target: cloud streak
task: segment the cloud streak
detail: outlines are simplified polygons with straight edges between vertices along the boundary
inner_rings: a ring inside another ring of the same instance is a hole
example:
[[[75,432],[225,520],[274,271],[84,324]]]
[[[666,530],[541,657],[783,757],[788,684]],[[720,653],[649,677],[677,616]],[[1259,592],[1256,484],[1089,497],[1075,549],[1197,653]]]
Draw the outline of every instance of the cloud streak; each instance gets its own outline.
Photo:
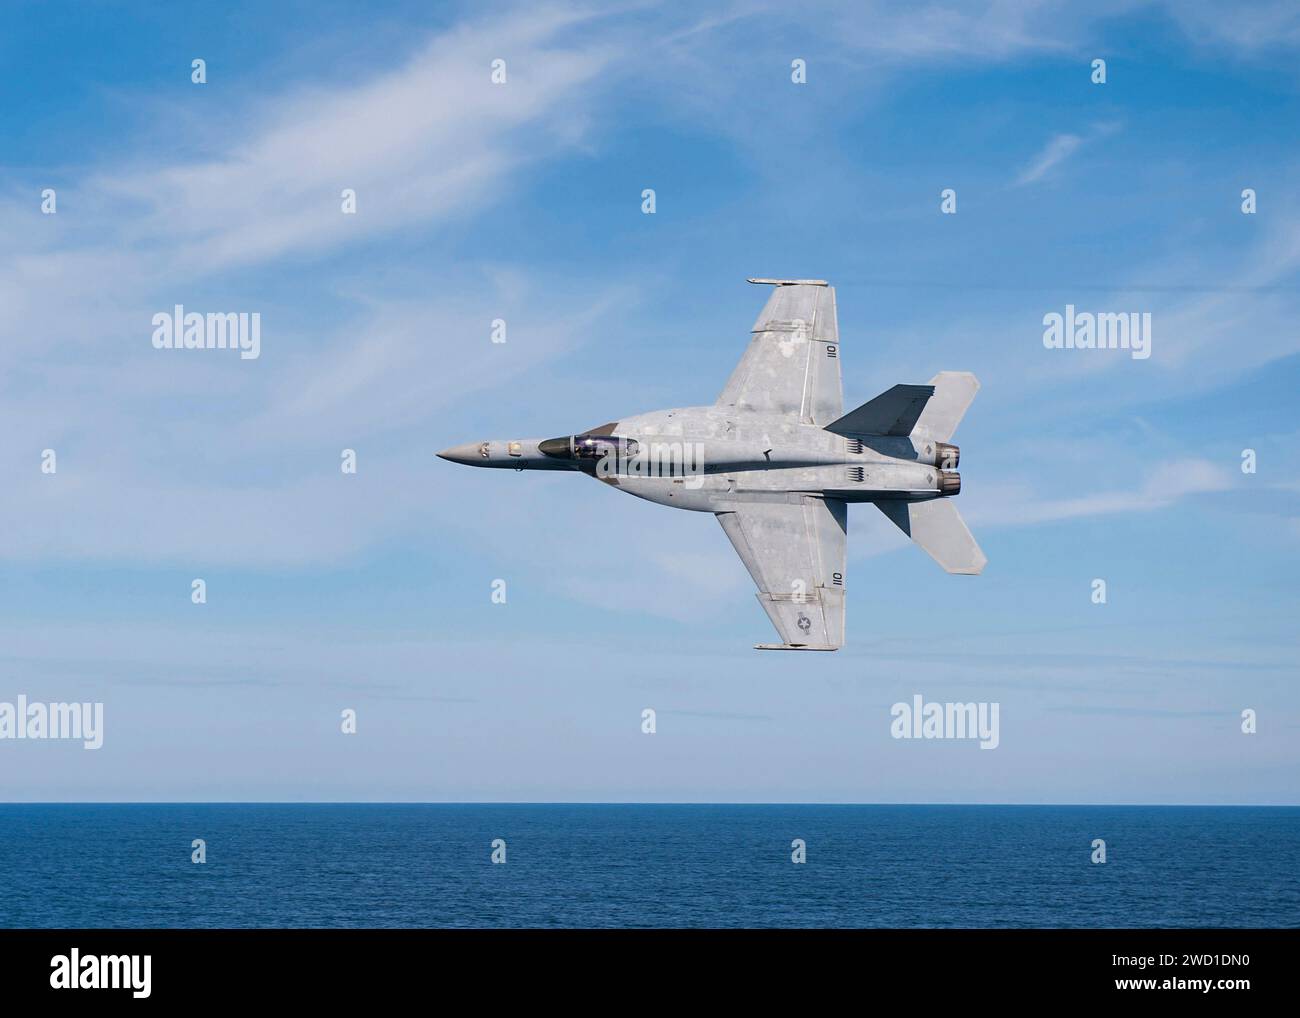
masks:
[[[984,504],[968,515],[973,524],[988,526],[1033,524],[1122,513],[1147,512],[1164,508],[1190,496],[1227,491],[1232,487],[1231,475],[1219,465],[1201,459],[1187,459],[1164,463],[1151,472],[1141,486],[1135,489],[1101,492],[1069,499],[1041,500],[1030,498],[1005,499],[993,504]]]
[[[552,45],[558,32],[575,24],[574,14],[553,8],[467,26],[435,37],[400,68],[363,83],[282,96],[247,114],[251,128],[228,140],[228,157],[125,174],[104,174],[92,183],[104,204],[141,210],[120,231],[135,249],[166,248],[168,261],[201,272],[293,254],[310,256],[368,235],[381,235],[464,214],[494,197],[510,174],[580,140],[582,120],[571,115],[576,90],[600,72],[614,54],[600,45],[566,49]],[[508,54],[506,84],[494,84],[489,77],[492,59]],[[357,215],[340,214],[340,189],[358,191]]]
[[[1015,180],[1015,186],[1022,187],[1038,182],[1048,176],[1052,171],[1066,162],[1085,146],[1113,133],[1119,128],[1112,124],[1095,125],[1086,134],[1060,133],[1053,135],[1044,146],[1029,162]]]

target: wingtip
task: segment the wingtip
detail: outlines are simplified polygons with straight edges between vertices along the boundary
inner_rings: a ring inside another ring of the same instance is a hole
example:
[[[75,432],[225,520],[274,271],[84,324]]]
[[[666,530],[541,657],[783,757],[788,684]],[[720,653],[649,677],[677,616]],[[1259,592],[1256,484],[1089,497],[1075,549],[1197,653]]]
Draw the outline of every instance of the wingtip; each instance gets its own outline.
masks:
[[[960,378],[969,379],[972,386],[972,392],[976,392],[981,388],[980,383],[977,377],[973,372],[967,371],[957,371],[945,370],[939,372],[932,378],[928,384],[935,385],[939,384],[945,377],[953,379]]]
[[[980,553],[978,557],[972,564],[949,568],[945,566],[945,571],[951,574],[958,575],[980,575],[983,571],[988,562],[987,557]]]

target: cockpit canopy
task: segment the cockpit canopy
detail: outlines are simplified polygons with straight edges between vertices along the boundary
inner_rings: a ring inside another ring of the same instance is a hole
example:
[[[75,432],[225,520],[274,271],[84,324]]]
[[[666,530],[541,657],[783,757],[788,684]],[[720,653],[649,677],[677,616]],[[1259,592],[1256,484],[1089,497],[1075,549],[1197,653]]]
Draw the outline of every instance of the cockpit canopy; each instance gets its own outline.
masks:
[[[545,455],[557,458],[585,461],[598,461],[605,457],[626,459],[637,455],[638,444],[635,440],[610,434],[585,433],[576,435],[545,440],[539,443],[539,449]]]

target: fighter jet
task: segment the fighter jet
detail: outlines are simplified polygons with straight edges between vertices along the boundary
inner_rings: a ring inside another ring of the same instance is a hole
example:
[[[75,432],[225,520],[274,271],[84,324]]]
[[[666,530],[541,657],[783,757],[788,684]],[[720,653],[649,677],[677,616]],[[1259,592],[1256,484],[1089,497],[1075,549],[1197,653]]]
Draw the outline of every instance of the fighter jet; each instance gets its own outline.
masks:
[[[756,645],[761,650],[836,650],[844,644],[848,504],[871,503],[950,573],[979,574],[987,561],[950,499],[960,492],[959,449],[949,441],[980,386],[972,373],[942,371],[924,385],[898,384],[848,413],[843,413],[839,340],[834,289],[822,280],[748,279],[774,288],[754,326],[748,347],[714,405],[662,410],[626,417],[574,435],[544,439],[491,440],[455,446],[437,454],[444,459],[468,465],[521,470],[568,470],[587,474],[620,491],[670,507],[714,514],[757,585],[757,596],[782,642]]]

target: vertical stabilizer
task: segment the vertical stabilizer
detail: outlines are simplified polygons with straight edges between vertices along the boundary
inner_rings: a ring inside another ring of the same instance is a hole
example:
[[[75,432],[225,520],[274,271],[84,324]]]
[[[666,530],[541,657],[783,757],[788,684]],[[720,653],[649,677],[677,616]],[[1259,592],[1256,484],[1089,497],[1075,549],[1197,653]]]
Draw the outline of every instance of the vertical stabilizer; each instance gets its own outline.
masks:
[[[978,391],[980,386],[974,374],[969,372],[941,371],[928,383],[934,387],[934,392],[922,410],[913,430],[916,436],[940,442],[947,442],[952,436]]]

